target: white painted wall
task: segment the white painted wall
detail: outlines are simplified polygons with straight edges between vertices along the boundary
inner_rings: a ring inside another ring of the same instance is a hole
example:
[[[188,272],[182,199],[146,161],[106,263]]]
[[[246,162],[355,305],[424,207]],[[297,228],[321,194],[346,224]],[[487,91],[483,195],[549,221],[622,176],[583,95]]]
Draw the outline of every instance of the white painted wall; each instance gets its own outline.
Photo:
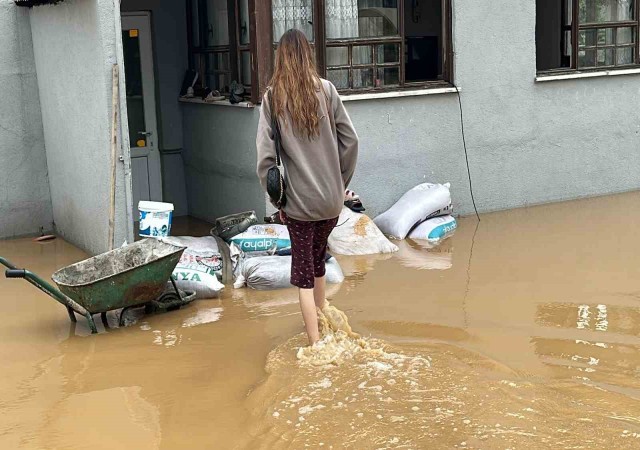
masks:
[[[35,65],[31,41],[31,35],[28,9],[18,8],[12,0],[0,0],[0,180],[0,238],[7,238],[38,233],[42,230],[49,231],[53,228],[53,220],[46,161],[43,131]]]
[[[108,233],[111,155],[110,150],[112,67],[121,51],[118,47],[119,11],[111,0],[66,0],[58,5],[34,7],[30,13],[34,52],[37,71],[54,218],[56,230],[61,236],[90,253],[96,254],[108,250]],[[117,244],[133,237],[132,224],[127,218],[126,195],[130,190],[125,179],[124,164],[117,162],[116,239]],[[128,154],[128,136],[124,132],[122,147],[118,152]],[[126,114],[121,120],[126,128]]]

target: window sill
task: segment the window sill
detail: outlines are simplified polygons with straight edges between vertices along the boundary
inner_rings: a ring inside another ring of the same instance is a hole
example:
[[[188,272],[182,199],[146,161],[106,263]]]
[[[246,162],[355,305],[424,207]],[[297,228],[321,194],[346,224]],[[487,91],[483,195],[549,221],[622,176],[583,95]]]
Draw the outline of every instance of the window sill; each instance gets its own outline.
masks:
[[[535,81],[538,82],[543,82],[578,79],[587,78],[623,75],[640,74],[640,68],[633,68],[631,69],[624,69],[608,70],[585,72],[564,73],[556,75],[550,74],[540,74],[536,76]]]
[[[224,100],[212,102],[207,102],[199,98],[184,98],[180,97],[178,102],[185,103],[200,104],[205,105],[218,106],[240,108],[253,108],[256,106],[250,102],[241,102],[237,104],[231,104],[228,100]]]
[[[431,88],[408,90],[401,90],[385,92],[373,92],[358,94],[346,94],[340,96],[343,102],[348,101],[352,101],[376,99],[393,98],[407,97],[431,95],[448,94],[455,93],[458,91],[453,87],[445,87],[441,88]]]

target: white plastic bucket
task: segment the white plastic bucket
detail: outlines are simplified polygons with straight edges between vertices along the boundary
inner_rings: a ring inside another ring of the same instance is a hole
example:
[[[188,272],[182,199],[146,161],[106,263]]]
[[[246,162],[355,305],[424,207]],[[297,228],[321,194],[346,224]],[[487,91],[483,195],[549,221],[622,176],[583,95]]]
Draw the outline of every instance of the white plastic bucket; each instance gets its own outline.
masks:
[[[155,202],[149,201],[140,201],[138,207],[140,215],[139,232],[139,236],[144,237],[165,237],[170,235],[174,205],[170,203]]]

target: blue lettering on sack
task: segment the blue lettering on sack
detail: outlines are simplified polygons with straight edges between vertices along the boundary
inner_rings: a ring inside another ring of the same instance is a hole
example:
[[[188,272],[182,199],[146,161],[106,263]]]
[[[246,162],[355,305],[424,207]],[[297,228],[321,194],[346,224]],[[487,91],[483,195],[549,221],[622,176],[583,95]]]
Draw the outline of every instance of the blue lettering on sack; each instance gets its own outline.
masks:
[[[287,248],[291,246],[291,241],[286,239],[268,238],[255,238],[251,239],[242,239],[236,240],[232,239],[232,242],[236,243],[244,252],[251,252],[266,251],[274,249],[278,249]]]
[[[439,226],[435,228],[429,233],[428,238],[430,240],[438,240],[443,238],[447,236],[456,230],[457,226],[457,222],[454,220],[453,222],[447,223]]]

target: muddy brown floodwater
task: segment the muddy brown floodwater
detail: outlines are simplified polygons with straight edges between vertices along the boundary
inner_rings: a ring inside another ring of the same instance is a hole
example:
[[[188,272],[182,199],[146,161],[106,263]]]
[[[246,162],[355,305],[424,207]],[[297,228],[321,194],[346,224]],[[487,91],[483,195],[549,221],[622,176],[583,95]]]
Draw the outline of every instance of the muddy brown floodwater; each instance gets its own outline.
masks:
[[[106,330],[92,337],[82,319],[72,327],[62,307],[21,280],[0,280],[0,358],[0,448],[130,448],[134,449],[231,448],[415,448],[551,449],[570,448],[640,449],[640,215],[640,193],[621,195],[484,215],[479,225],[473,218],[462,219],[456,236],[435,250],[413,242],[400,242],[401,251],[393,256],[339,258],[348,279],[329,293],[333,305],[347,313],[352,329],[363,337],[357,350],[352,337],[336,335],[346,353],[328,367],[297,360],[298,348],[305,344],[295,291],[263,293],[230,289],[219,300],[202,300],[179,311],[148,317],[130,328]],[[28,240],[0,241],[0,254],[47,277],[57,269],[84,258],[84,254],[60,239],[38,244]]]

